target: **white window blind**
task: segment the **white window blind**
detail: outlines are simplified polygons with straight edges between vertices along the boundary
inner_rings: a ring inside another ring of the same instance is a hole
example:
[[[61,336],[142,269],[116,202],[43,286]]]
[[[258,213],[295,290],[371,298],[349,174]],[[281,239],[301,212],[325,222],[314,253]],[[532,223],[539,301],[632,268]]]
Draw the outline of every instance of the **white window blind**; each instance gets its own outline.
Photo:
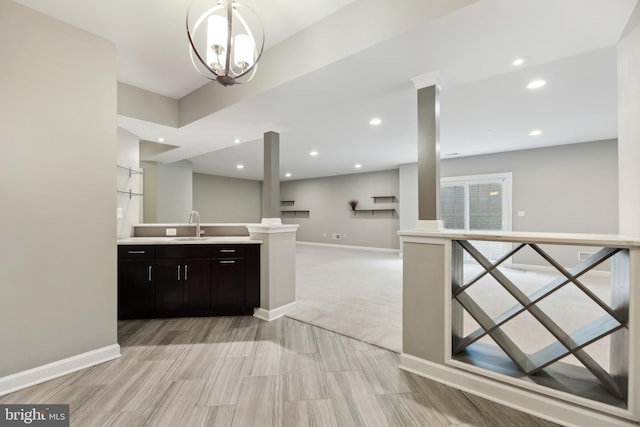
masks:
[[[485,231],[511,231],[511,173],[499,174],[445,178],[441,182],[440,200],[441,216],[446,229]],[[510,249],[510,245],[497,242],[477,242],[477,246],[485,256],[493,261]]]

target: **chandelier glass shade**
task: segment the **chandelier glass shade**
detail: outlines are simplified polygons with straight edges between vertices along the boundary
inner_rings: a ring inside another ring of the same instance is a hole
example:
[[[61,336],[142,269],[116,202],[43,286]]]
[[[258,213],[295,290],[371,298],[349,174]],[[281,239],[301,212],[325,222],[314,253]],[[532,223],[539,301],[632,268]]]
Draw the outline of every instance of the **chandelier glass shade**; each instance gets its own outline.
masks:
[[[255,74],[264,46],[264,31],[259,18],[253,10],[233,0],[195,0],[189,8],[186,21],[187,33],[190,45],[190,58],[197,71],[206,78],[217,81],[224,86],[229,86],[239,83],[245,83],[251,80]]]

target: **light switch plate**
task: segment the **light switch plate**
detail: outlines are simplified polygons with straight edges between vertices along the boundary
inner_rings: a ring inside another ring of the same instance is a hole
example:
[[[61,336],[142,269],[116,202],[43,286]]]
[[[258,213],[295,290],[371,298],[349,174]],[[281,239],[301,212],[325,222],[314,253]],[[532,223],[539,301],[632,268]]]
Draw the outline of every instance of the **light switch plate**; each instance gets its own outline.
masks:
[[[518,211],[518,217],[525,217],[526,213],[525,215],[525,211]]]
[[[122,219],[123,217],[123,209],[119,207],[117,209],[116,218],[118,219]]]
[[[176,228],[166,228],[166,236],[175,236],[177,235],[177,231]]]

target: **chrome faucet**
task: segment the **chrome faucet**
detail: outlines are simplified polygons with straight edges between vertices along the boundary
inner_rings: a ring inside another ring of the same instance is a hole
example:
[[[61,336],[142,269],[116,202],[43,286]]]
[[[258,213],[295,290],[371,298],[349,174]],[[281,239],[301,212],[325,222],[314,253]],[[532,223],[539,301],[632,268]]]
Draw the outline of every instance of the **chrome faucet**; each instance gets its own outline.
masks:
[[[200,239],[201,235],[200,224],[200,216],[199,212],[194,210],[190,213],[188,221],[189,224],[193,224],[194,219],[196,222],[196,232],[195,237]]]

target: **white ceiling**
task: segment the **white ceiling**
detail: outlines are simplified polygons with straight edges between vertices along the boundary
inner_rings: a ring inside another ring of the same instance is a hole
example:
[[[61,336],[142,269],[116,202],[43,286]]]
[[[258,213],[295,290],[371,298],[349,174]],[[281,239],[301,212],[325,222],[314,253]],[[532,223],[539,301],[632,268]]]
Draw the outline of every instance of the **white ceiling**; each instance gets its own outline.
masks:
[[[439,69],[443,83],[441,95],[441,153],[458,153],[463,156],[603,139],[616,138],[616,68],[615,45],[637,0],[481,0],[465,8],[414,29],[390,40],[278,86],[178,129],[120,116],[119,125],[144,139],[155,140],[162,135],[167,143],[181,147],[159,155],[156,159],[165,163],[189,158],[198,172],[254,179],[262,177],[261,137],[264,132],[273,130],[281,133],[281,172],[291,172],[294,179],[394,168],[403,163],[416,162],[416,93],[410,78]],[[184,31],[184,17],[190,0],[114,0],[99,3],[82,0],[60,0],[53,2],[17,0],[22,3],[117,43],[119,81],[178,99],[207,82],[190,65]],[[345,6],[354,0],[244,0],[262,17],[270,47]],[[532,78],[544,78],[549,84],[535,93],[524,88]],[[509,65],[517,56],[527,56],[527,63],[518,69]],[[382,125],[372,128],[367,122],[374,116],[382,118]],[[534,138],[527,134],[536,127],[544,133]],[[313,149],[320,152],[316,158],[307,154]],[[237,146],[232,142],[237,136],[243,142]],[[239,162],[246,166],[241,171],[235,167]],[[353,167],[357,162],[364,166],[357,171]]]

